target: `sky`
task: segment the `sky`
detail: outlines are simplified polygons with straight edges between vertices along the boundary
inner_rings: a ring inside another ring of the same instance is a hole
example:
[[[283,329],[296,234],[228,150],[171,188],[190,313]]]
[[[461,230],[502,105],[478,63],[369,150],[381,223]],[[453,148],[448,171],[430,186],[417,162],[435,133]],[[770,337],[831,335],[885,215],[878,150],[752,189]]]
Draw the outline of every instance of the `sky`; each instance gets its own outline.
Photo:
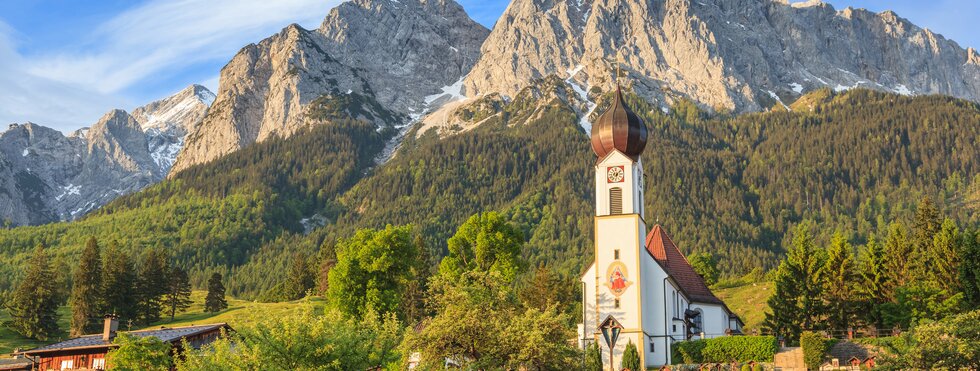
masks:
[[[154,100],[164,98],[194,83],[203,84],[217,93],[219,69],[242,47],[276,33],[288,24],[297,23],[308,29],[316,28],[332,7],[342,0],[3,0],[0,4],[0,125],[30,121],[66,132],[95,123],[104,113],[115,108],[130,110]],[[975,24],[980,15],[980,0],[827,0],[839,10],[847,6],[862,7],[875,11],[892,10],[916,24],[930,29],[958,42],[963,47],[980,47],[980,35]],[[508,0],[457,0],[475,20],[490,28],[507,6]]]

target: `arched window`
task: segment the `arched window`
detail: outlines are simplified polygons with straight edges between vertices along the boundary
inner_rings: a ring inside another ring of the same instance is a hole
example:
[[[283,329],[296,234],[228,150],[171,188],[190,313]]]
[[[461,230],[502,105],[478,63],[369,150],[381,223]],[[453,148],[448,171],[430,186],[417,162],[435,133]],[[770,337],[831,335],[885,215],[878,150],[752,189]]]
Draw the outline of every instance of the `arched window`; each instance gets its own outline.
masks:
[[[615,215],[622,214],[623,210],[622,205],[622,191],[620,187],[615,187],[610,189],[609,199],[610,205],[610,215]]]

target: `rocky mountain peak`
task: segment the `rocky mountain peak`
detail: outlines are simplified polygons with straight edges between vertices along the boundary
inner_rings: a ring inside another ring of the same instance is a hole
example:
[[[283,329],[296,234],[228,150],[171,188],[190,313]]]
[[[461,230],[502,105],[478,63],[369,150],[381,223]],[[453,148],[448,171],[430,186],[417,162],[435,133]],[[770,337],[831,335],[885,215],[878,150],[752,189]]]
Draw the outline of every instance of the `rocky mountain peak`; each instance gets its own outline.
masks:
[[[374,121],[379,126],[399,127],[407,124],[407,116],[425,110],[426,97],[459,80],[479,58],[479,48],[489,31],[468,17],[460,5],[451,0],[356,0],[343,3],[331,10],[317,30],[306,30],[296,25],[289,26],[279,33],[242,49],[222,70],[220,90],[211,109],[201,124],[189,134],[185,149],[179,155],[172,172],[177,172],[190,166],[212,160],[250,144],[274,136],[289,136],[308,125],[321,123],[322,119],[310,116],[309,105],[318,100],[330,100],[347,94],[360,104],[395,113]]]

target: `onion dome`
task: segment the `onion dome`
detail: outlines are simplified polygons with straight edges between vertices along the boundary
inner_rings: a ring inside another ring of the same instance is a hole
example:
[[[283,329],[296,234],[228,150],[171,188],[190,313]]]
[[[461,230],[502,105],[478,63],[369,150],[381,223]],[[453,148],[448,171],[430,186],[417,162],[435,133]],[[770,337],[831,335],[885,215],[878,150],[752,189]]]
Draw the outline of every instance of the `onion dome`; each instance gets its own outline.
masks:
[[[647,128],[643,121],[628,107],[623,98],[621,88],[617,88],[616,96],[610,108],[599,117],[593,125],[591,131],[591,141],[593,150],[600,159],[604,157],[615,150],[619,151],[635,161],[644,150],[647,142],[648,132]]]

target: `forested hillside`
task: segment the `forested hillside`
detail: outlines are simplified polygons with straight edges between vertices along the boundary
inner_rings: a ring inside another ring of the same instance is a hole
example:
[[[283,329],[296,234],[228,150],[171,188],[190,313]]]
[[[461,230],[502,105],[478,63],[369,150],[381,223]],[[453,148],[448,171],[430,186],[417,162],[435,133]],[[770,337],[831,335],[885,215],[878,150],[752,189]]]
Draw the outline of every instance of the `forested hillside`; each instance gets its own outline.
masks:
[[[525,255],[530,264],[548,263],[564,278],[576,277],[591,258],[594,156],[572,108],[562,101],[566,88],[547,81],[504,104],[485,106],[473,115],[490,119],[476,128],[439,139],[433,133],[406,140],[396,157],[377,167],[373,161],[387,137],[372,126],[347,120],[318,126],[299,136],[257,144],[214,162],[186,170],[173,179],[117,201],[81,221],[0,231],[0,290],[7,290],[18,278],[27,255],[40,242],[50,247],[56,261],[74,258],[90,235],[135,251],[157,245],[170,249],[176,262],[188,270],[196,287],[201,287],[213,270],[227,275],[229,294],[253,299],[284,281],[294,257],[303,258],[311,271],[334,258],[333,243],[363,227],[411,224],[432,255],[443,255],[446,241],[471,214],[496,209],[525,231]],[[741,275],[756,267],[773,268],[779,259],[787,230],[805,218],[826,226],[814,238],[826,242],[835,229],[857,232],[852,238],[857,244],[892,221],[909,219],[916,203],[925,195],[934,198],[944,214],[967,226],[978,224],[980,109],[975,103],[938,96],[908,97],[858,90],[837,94],[822,90],[803,97],[793,110],[737,116],[708,115],[686,101],[675,105],[669,115],[631,95],[630,102],[650,126],[651,137],[643,158],[647,183],[648,225],[662,223],[684,252],[705,251],[717,255],[724,275]],[[306,231],[302,223],[318,220],[326,225]]]

